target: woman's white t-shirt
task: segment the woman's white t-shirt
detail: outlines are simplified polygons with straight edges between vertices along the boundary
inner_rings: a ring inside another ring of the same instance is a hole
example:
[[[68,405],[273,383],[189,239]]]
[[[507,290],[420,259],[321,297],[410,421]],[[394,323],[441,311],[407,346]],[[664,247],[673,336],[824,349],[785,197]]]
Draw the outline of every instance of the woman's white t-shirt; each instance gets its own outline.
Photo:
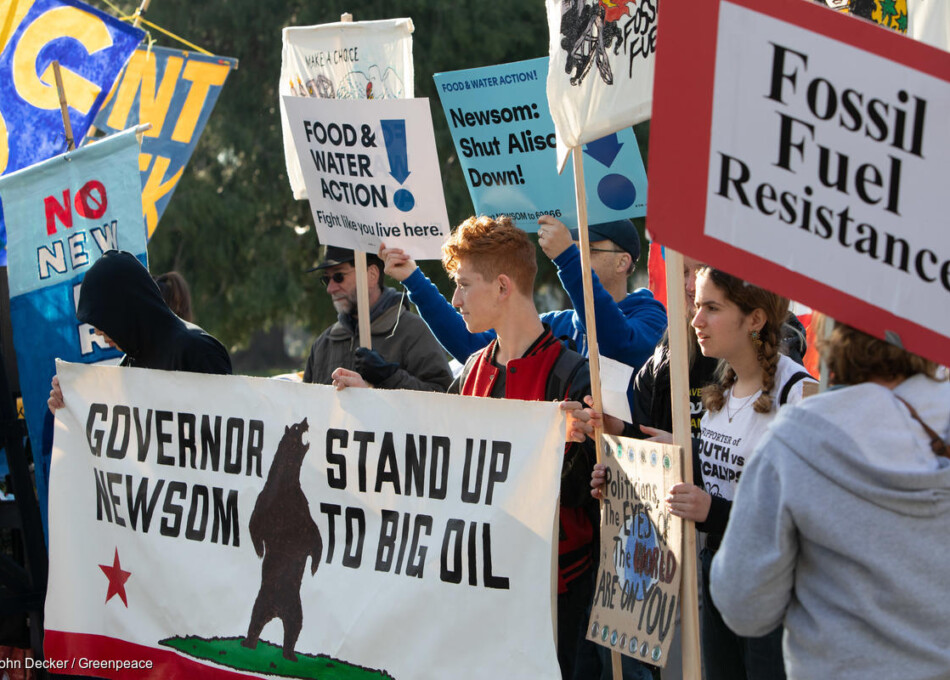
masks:
[[[780,355],[772,391],[773,407],[769,413],[755,413],[753,406],[761,391],[744,398],[733,398],[731,387],[726,391],[724,407],[717,412],[707,411],[701,422],[701,436],[700,463],[705,489],[710,495],[732,500],[746,462],[777,412],[781,393],[787,382],[797,373],[805,371],[804,367],[784,355]],[[798,381],[790,388],[785,404],[796,404],[802,400],[804,383],[815,381],[809,377]]]

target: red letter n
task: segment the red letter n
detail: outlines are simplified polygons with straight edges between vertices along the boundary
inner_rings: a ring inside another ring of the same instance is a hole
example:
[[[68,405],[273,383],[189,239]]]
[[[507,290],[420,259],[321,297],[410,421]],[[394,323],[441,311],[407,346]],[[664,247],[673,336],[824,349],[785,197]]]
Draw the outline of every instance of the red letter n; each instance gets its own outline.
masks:
[[[56,233],[56,228],[55,219],[57,218],[66,228],[70,228],[73,220],[70,203],[70,191],[67,189],[63,191],[63,203],[61,204],[52,196],[45,197],[44,202],[47,225],[47,234],[52,235]]]

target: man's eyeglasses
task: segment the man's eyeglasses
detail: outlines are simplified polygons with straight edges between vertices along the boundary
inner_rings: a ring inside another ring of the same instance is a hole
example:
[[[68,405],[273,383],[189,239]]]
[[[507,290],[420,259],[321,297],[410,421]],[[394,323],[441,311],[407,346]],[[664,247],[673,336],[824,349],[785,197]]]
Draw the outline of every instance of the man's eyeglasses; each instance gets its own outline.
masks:
[[[345,279],[347,272],[336,272],[331,275],[326,275],[319,277],[325,287],[328,286],[331,280],[337,284],[342,284]]]

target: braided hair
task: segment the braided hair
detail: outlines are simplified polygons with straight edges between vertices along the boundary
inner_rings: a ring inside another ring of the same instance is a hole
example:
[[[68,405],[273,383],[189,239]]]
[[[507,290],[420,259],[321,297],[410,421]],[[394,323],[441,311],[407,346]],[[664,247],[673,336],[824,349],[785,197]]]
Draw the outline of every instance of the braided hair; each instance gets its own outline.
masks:
[[[757,338],[750,338],[750,342],[755,346],[758,360],[762,370],[762,392],[753,405],[754,412],[767,413],[772,410],[774,385],[782,337],[782,327],[788,313],[789,303],[787,299],[762,288],[749,284],[741,279],[711,267],[703,267],[696,276],[704,276],[724,293],[725,297],[738,306],[743,315],[751,314],[755,309],[760,309],[765,313],[766,321]],[[706,409],[712,412],[720,411],[725,404],[725,393],[737,380],[737,375],[728,362],[721,360],[717,372],[717,381],[703,388],[702,398]]]

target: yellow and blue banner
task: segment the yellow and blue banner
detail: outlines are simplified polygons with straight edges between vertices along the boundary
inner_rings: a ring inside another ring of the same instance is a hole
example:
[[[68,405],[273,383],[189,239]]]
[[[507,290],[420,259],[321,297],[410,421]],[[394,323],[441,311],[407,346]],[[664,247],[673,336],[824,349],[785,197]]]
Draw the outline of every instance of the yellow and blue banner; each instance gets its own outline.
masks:
[[[153,234],[172,196],[231,70],[237,68],[237,60],[160,47],[141,48],[133,53],[111,97],[100,110],[95,122],[97,129],[114,132],[139,124],[151,123],[152,128],[144,133],[139,161],[142,183],[142,201],[149,239]]]
[[[11,319],[25,413],[34,457],[36,484],[43,520],[46,527],[49,460],[44,454],[43,427],[48,410],[46,404],[57,358],[80,363],[93,363],[118,358],[121,354],[104,343],[91,326],[77,322],[76,313],[80,285],[85,273],[109,248],[130,251],[146,264],[146,240],[141,211],[141,186],[138,173],[138,142],[132,129],[0,178],[0,199],[4,218],[9,226],[8,263]]]
[[[144,32],[77,0],[0,0],[0,141],[0,175],[8,174],[66,151],[65,133],[52,62],[59,61],[72,132],[77,144],[83,138],[126,61],[144,37]],[[7,239],[4,223],[0,222],[0,266],[6,264],[7,254],[4,249]]]
[[[557,171],[555,125],[549,109],[546,91],[548,59],[539,58],[520,62],[435,74],[434,78],[476,213],[489,215],[508,214],[524,231],[535,232],[540,215],[552,215],[572,227],[578,225],[572,168],[567,168],[559,175]],[[632,128],[627,127],[583,145],[585,157],[584,177],[587,190],[589,223],[593,224],[646,215],[647,179],[638,144]]]

